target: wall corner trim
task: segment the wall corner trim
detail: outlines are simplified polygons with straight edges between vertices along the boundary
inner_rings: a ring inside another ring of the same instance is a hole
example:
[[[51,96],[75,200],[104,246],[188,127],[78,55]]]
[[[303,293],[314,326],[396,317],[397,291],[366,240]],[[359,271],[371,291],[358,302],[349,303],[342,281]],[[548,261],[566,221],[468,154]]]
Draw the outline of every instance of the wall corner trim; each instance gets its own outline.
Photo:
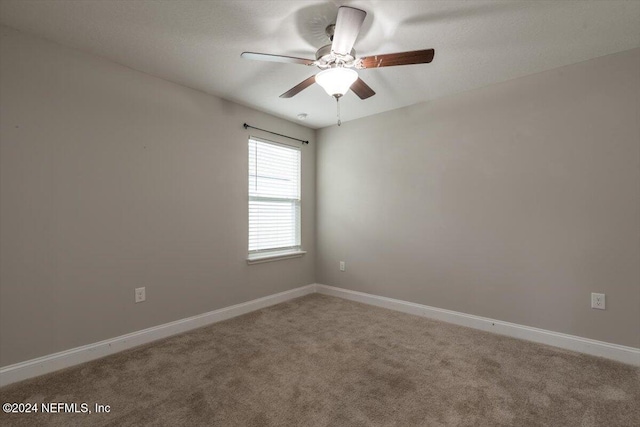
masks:
[[[316,293],[316,284],[310,284],[304,286],[205,313],[156,326],[124,335],[52,354],[0,368],[0,387],[13,383],[49,373],[100,358],[161,339],[238,316],[312,293]]]
[[[432,319],[521,339],[609,359],[628,364],[640,366],[640,348],[630,347],[537,328],[507,322],[434,307],[335,287],[320,284],[316,284],[316,292],[358,302]]]

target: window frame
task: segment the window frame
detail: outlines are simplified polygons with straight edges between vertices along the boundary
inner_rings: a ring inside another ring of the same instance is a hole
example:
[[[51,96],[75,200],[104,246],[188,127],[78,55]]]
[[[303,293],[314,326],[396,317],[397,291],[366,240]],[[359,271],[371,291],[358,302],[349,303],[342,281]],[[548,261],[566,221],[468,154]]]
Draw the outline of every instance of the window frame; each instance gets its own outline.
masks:
[[[249,134],[247,145],[247,177],[249,181],[247,187],[247,207],[248,219],[247,224],[248,228],[247,249],[247,264],[253,264],[262,263],[284,259],[297,258],[302,256],[307,253],[302,248],[302,151],[300,147],[255,136]],[[298,195],[297,199],[285,197],[252,196],[250,191],[251,179],[250,160],[249,158],[252,140],[256,143],[269,144],[297,151],[299,153],[298,176]],[[249,249],[251,236],[250,232],[251,220],[251,203],[259,200],[268,201],[278,201],[289,202],[293,201],[297,206],[297,210],[299,216],[294,224],[295,239],[298,245],[287,247],[283,247],[252,250]]]

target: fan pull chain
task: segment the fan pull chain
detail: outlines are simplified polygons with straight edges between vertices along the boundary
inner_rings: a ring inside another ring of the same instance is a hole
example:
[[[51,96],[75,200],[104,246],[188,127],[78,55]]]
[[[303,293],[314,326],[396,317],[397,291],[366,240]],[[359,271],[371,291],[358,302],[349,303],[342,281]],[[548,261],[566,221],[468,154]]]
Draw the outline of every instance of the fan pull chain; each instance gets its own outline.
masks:
[[[338,126],[341,126],[340,111],[339,97],[336,96],[337,108],[337,122]]]

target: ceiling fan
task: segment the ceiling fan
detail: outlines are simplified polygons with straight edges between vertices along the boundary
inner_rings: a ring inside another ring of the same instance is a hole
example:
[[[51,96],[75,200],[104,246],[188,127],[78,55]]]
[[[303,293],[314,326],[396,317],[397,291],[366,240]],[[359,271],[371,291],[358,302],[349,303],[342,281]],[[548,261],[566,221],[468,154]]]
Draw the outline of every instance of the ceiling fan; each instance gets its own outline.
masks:
[[[280,98],[290,98],[296,95],[314,83],[318,83],[329,95],[335,97],[337,101],[350,89],[360,98],[364,100],[376,94],[363,80],[358,77],[357,69],[367,69],[403,65],[429,63],[434,59],[435,49],[429,49],[369,56],[357,58],[353,46],[366,16],[366,12],[352,7],[343,6],[338,9],[336,23],[328,26],[325,31],[331,42],[317,50],[315,60],[286,56],[249,52],[242,52],[241,57],[247,59],[297,64],[320,67],[320,72],[306,79],[281,95]]]

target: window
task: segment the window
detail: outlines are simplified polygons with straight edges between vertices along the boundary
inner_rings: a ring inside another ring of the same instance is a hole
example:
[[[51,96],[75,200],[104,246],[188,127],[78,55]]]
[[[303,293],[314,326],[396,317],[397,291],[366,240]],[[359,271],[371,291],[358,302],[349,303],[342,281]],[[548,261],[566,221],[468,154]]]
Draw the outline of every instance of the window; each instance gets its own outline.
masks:
[[[301,152],[297,148],[261,140],[251,137],[249,141],[249,261],[257,262],[268,259],[289,257],[302,255],[300,232],[300,186]]]

